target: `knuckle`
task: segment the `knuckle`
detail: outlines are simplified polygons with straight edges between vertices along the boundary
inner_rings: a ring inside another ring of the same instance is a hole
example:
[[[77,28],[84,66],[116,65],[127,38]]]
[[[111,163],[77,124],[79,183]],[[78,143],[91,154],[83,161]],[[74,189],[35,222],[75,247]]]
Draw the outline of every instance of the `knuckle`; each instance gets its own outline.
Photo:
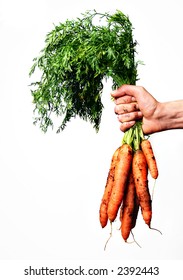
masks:
[[[125,115],[124,113],[124,120],[127,121],[130,119],[131,114],[130,113],[126,113]]]
[[[122,124],[120,126],[120,130],[123,132],[127,131],[126,130],[125,126]]]
[[[126,95],[126,96],[123,97],[124,103],[130,103],[131,101],[131,97]]]
[[[120,108],[116,105],[114,108],[114,110],[115,114],[119,114],[119,113],[118,110],[119,112],[118,108]]]

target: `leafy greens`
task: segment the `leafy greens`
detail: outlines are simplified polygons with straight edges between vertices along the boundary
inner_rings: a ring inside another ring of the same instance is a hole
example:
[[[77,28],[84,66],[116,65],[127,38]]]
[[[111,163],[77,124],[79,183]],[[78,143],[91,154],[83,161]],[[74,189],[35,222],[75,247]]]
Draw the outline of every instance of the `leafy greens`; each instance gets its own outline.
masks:
[[[39,123],[41,129],[46,132],[50,126],[54,127],[54,116],[61,117],[61,122],[57,130],[59,132],[64,129],[71,118],[78,116],[87,121],[90,121],[94,128],[98,131],[100,125],[103,106],[101,99],[103,87],[103,79],[112,78],[113,89],[123,84],[135,84],[137,79],[137,68],[138,64],[135,60],[135,51],[137,42],[133,40],[133,27],[128,17],[118,10],[114,14],[104,13],[98,13],[95,10],[87,12],[75,20],[68,20],[54,27],[54,29],[46,35],[45,46],[40,52],[40,56],[36,57],[28,75],[32,76],[37,67],[41,73],[41,80],[31,83],[31,91],[34,105],[35,123]],[[97,21],[98,25],[93,23]]]

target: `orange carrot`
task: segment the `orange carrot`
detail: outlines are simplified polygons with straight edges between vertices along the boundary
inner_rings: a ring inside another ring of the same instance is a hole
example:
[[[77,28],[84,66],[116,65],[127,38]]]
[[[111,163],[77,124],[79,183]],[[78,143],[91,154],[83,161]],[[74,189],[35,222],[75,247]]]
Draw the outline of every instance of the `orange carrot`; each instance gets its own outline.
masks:
[[[121,204],[123,199],[126,186],[132,162],[133,152],[132,153],[132,149],[129,144],[124,144],[120,147],[119,151],[115,169],[114,180],[114,182],[110,198],[108,205],[108,209],[107,212],[110,222],[113,222],[117,216],[118,210]]]
[[[115,167],[117,159],[118,154],[120,147],[116,149],[112,157],[110,168],[108,174],[105,188],[104,192],[100,206],[99,215],[100,223],[103,229],[107,224],[108,220],[107,210],[108,204],[112,189],[114,180],[114,175]]]
[[[128,238],[130,234],[132,227],[135,226],[134,222],[134,218],[137,219],[134,216],[135,207],[136,197],[136,192],[135,185],[132,172],[130,174],[128,183],[126,188],[125,195],[123,200],[121,218],[121,233],[124,240],[127,241]]]
[[[148,187],[148,178],[147,180],[148,172],[146,159],[142,150],[137,150],[134,154],[132,165],[133,174],[135,183],[136,191],[139,202],[142,212],[143,218],[146,224],[150,227],[150,226],[152,215],[151,199]]]
[[[130,229],[132,229],[136,226],[136,222],[139,210],[139,201],[135,190],[135,197],[134,208],[133,215],[132,228]]]
[[[141,143],[141,148],[146,158],[146,159],[150,173],[152,177],[152,178],[157,179],[158,175],[158,170],[156,161],[151,144],[149,140],[143,140]]]

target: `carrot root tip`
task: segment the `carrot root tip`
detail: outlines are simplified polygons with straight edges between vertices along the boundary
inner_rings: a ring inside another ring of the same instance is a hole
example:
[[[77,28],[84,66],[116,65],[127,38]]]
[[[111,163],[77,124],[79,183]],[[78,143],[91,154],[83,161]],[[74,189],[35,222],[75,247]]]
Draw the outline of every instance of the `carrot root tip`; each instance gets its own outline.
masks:
[[[137,245],[138,246],[141,248],[142,248],[138,242],[136,240],[132,231],[131,229],[131,233],[134,241]]]
[[[104,251],[105,251],[108,243],[112,236],[112,222],[110,222],[111,228],[110,235],[106,242],[104,247]]]
[[[153,228],[150,226],[148,227],[152,230],[154,230],[158,232],[162,235],[162,233],[159,229]]]

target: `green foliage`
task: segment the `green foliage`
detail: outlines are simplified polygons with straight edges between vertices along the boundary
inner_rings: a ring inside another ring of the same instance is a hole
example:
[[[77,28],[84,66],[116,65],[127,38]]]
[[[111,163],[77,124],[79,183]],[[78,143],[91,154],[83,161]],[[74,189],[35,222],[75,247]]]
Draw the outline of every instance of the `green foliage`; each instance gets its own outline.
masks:
[[[67,123],[74,117],[78,116],[87,121],[90,121],[94,128],[98,131],[100,124],[103,107],[101,98],[103,87],[103,79],[112,78],[114,88],[123,84],[135,84],[137,79],[137,63],[134,58],[135,54],[136,41],[133,40],[132,25],[128,17],[119,11],[112,15],[106,13],[102,14],[98,13],[95,11],[88,11],[79,18],[61,23],[50,32],[46,36],[44,49],[40,52],[40,56],[33,59],[34,63],[29,73],[31,77],[37,67],[41,72],[41,76],[40,81],[31,83],[31,91],[33,98],[35,117],[35,123],[39,123],[41,129],[46,132],[49,126],[53,126],[53,115],[61,117],[61,123],[57,131],[58,133],[65,128]],[[94,24],[95,20],[99,24]]]
[[[145,138],[142,128],[142,121],[138,120],[140,121],[136,121],[136,123],[129,129],[125,132],[122,140],[122,144],[127,144],[131,146],[134,152],[140,149],[140,145],[141,143]],[[147,134],[146,137],[147,138],[148,138]]]

